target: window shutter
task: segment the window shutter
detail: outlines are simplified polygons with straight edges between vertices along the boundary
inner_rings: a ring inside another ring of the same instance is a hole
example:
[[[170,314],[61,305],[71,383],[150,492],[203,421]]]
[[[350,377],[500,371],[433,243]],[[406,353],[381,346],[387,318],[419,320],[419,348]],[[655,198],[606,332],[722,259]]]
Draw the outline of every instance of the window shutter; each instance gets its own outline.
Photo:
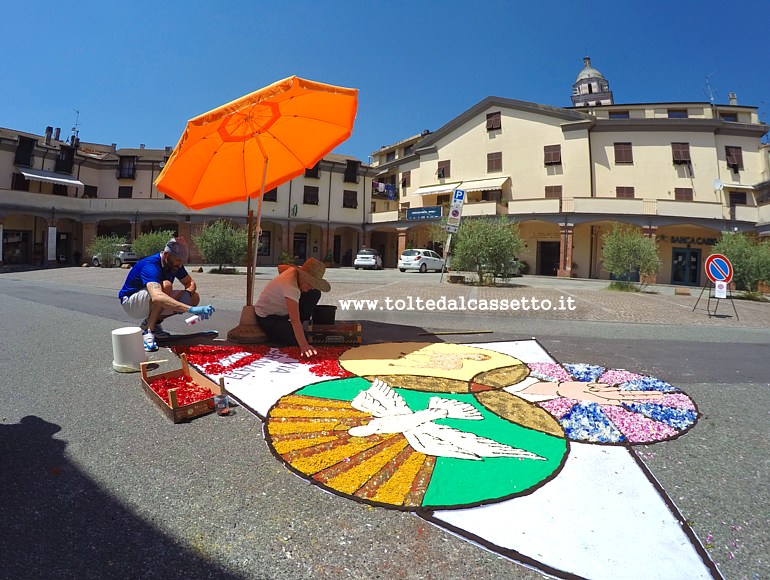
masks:
[[[742,151],[741,147],[731,146],[725,146],[727,165],[731,167],[735,172],[739,169],[743,169]]]
[[[502,171],[502,152],[487,153],[487,172],[498,172]]]
[[[274,188],[264,193],[263,197],[263,201],[270,201],[274,202],[277,201],[277,188]]]
[[[672,150],[673,162],[677,164],[689,164],[691,161],[689,146],[689,143],[672,143]]]
[[[355,209],[358,205],[357,196],[357,192],[353,190],[343,190],[343,208],[351,208]]]
[[[615,157],[615,164],[628,163],[633,163],[633,156],[632,143],[626,142],[620,142],[614,143]]]
[[[693,201],[693,192],[692,188],[675,188],[675,201]]]
[[[544,165],[557,165],[561,164],[561,152],[560,145],[552,145],[548,146],[544,146]]]
[[[501,128],[501,112],[488,113],[486,117],[487,121],[486,126],[487,130],[496,130]]]
[[[314,205],[319,205],[319,188],[315,186],[304,186],[303,204]]]

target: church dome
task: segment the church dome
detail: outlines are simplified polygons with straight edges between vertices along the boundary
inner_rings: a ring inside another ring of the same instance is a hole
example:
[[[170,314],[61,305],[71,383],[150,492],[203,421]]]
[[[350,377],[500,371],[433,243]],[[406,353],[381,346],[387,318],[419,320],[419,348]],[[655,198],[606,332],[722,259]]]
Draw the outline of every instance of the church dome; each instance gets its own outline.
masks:
[[[584,67],[577,76],[576,83],[582,80],[598,78],[605,79],[601,72],[591,66],[591,61],[590,57],[584,57]]]

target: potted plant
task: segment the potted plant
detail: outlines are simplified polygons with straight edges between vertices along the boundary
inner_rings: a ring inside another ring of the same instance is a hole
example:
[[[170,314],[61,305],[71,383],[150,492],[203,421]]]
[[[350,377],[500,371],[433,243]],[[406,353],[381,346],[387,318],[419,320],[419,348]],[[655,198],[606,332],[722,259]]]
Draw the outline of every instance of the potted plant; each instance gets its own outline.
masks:
[[[324,259],[324,264],[327,268],[335,266],[334,265],[333,253],[331,249],[328,249],[326,255]]]
[[[292,254],[284,250],[280,253],[279,260],[279,264],[283,264],[294,265],[295,260]]]

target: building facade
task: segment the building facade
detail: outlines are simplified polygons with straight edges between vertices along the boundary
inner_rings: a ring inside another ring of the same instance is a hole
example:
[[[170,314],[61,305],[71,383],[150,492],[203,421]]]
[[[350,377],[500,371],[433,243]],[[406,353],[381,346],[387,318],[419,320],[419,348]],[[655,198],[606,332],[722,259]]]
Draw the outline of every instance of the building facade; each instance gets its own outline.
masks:
[[[239,224],[246,224],[247,203],[233,203],[198,211],[190,210],[156,190],[154,183],[172,149],[119,149],[115,146],[81,142],[73,137],[66,141],[59,140],[59,131],[48,126],[43,136],[0,128],[0,266],[75,264],[90,260],[86,253],[91,241],[98,235],[116,234],[131,241],[144,231],[171,230],[193,242],[209,221],[227,219]],[[373,170],[353,157],[330,154],[303,175],[265,194],[262,210],[262,231],[258,259],[260,265],[278,264],[282,252],[290,253],[297,261],[312,257],[324,261],[330,251],[335,264],[350,265],[358,249],[367,243],[365,227],[370,212]],[[195,263],[204,260],[192,242],[190,262]]]
[[[371,237],[398,254],[408,247],[437,247],[444,240],[436,240],[428,223],[438,219],[407,219],[409,212],[424,216],[439,215],[455,188],[467,191],[463,219],[480,216],[503,217],[517,224],[526,246],[522,256],[530,274],[606,278],[610,275],[602,269],[602,236],[617,224],[631,225],[657,240],[663,265],[656,282],[689,285],[702,285],[703,262],[724,230],[770,235],[770,177],[767,144],[761,142],[769,127],[759,120],[756,107],[739,106],[733,97],[728,105],[705,103],[671,103],[613,104],[607,80],[587,62],[573,89],[573,97],[591,94],[570,109],[490,96],[438,129],[380,149],[372,155],[377,180],[399,184],[399,207],[373,212],[370,225]],[[590,93],[583,87],[599,82]]]

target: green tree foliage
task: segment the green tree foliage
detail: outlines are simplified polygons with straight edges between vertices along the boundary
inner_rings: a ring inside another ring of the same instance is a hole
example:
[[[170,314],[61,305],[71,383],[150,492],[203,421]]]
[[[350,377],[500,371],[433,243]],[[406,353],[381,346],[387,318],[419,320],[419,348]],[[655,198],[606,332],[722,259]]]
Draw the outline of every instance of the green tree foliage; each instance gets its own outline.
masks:
[[[282,250],[279,257],[279,264],[290,265],[294,265],[295,261],[294,257],[289,251]]]
[[[116,265],[116,258],[115,254],[120,250],[120,246],[127,243],[126,238],[113,234],[109,236],[98,236],[93,241],[86,249],[88,257],[86,261],[91,262],[92,256],[98,259],[100,267],[107,268],[112,267]]]
[[[471,271],[477,274],[479,282],[494,281],[495,274],[500,274],[505,279],[517,273],[513,271],[512,263],[514,258],[523,250],[524,244],[519,234],[518,224],[512,224],[502,217],[496,220],[483,218],[479,219],[467,218],[462,221],[459,230],[453,237],[451,252],[451,263],[453,270]]]
[[[721,239],[713,248],[713,253],[722,254],[730,260],[734,271],[733,275],[737,290],[756,291],[757,285],[760,281],[770,282],[770,241],[759,242],[756,237],[746,235],[742,233],[723,232]]]
[[[132,250],[141,258],[158,253],[164,249],[167,242],[176,235],[173,230],[160,230],[158,231],[145,233],[138,235],[132,245]]]
[[[231,265],[244,263],[247,253],[248,231],[226,220],[217,220],[206,225],[200,236],[192,238],[207,262],[219,264],[218,271],[222,272],[225,264]]]
[[[604,270],[618,278],[626,279],[632,274],[638,272],[643,277],[657,274],[661,266],[661,262],[658,252],[657,244],[653,238],[643,236],[639,230],[631,227],[619,227],[615,224],[612,232],[607,232],[602,236],[603,246],[602,257]],[[631,285],[627,281],[625,285]]]

